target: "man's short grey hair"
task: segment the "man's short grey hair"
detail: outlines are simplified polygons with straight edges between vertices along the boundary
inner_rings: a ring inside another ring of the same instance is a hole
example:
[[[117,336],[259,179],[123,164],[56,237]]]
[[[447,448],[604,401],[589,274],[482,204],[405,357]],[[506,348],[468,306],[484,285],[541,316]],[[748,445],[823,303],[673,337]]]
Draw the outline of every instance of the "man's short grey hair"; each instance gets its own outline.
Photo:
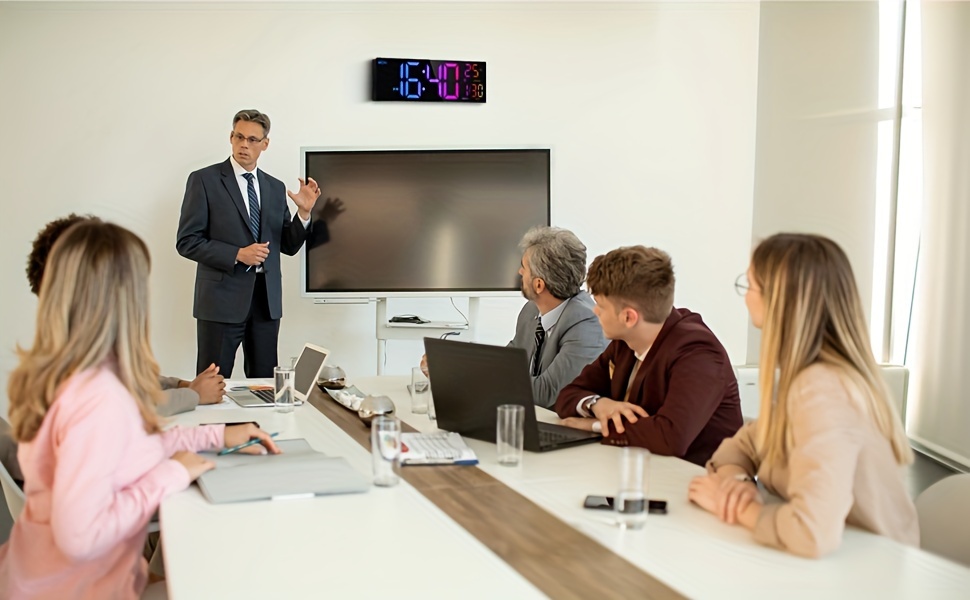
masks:
[[[546,287],[555,298],[565,300],[578,294],[585,279],[586,271],[586,247],[575,234],[568,230],[556,227],[539,226],[531,229],[523,236],[520,246],[524,253],[531,250],[528,258],[531,275],[544,281]]]

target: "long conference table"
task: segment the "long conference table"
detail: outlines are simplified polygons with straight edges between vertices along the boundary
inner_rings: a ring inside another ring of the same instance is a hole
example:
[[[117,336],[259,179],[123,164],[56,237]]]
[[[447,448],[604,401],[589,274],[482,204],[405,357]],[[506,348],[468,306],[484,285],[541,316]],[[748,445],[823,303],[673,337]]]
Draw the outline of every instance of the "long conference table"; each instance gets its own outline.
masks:
[[[667,515],[649,515],[643,530],[620,530],[609,513],[581,508],[586,494],[614,495],[619,463],[617,448],[593,444],[539,454],[526,452],[520,467],[499,466],[493,444],[466,439],[479,457],[479,466],[404,466],[400,485],[388,488],[372,487],[368,493],[221,505],[208,504],[195,485],[164,500],[160,513],[169,597],[175,600],[222,598],[278,599],[327,597],[394,598],[822,598],[970,598],[970,569],[918,549],[850,527],[838,552],[813,561],[758,545],[743,527],[726,525],[686,500],[687,483],[703,469],[678,458],[651,456],[647,496],[668,501]],[[180,415],[172,422],[183,425],[256,420],[264,430],[281,432],[278,439],[305,438],[315,450],[346,458],[353,467],[370,477],[369,430],[356,415],[316,389],[308,403],[285,415],[268,408],[239,408],[229,401]],[[429,417],[410,413],[406,377],[379,376],[352,381],[363,393],[391,396],[406,430],[435,431]],[[537,408],[541,420],[556,421],[554,413]]]

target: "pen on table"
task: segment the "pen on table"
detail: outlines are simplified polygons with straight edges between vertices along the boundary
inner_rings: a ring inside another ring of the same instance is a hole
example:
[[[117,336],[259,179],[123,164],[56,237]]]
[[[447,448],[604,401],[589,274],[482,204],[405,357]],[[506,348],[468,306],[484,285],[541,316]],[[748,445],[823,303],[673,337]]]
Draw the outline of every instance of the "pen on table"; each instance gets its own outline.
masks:
[[[221,450],[218,454],[220,456],[236,452],[247,447],[260,443],[262,439],[254,437],[248,441],[242,444],[229,448]],[[279,433],[275,432],[269,435],[271,438],[275,438]]]

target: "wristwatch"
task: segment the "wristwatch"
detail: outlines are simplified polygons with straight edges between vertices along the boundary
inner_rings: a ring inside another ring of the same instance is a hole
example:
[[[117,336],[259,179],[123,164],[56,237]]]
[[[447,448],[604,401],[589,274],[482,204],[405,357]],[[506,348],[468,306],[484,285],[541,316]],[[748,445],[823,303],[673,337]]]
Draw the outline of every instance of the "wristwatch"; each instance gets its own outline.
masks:
[[[597,395],[593,395],[582,402],[582,408],[587,414],[592,415],[592,407],[597,403],[601,396]]]

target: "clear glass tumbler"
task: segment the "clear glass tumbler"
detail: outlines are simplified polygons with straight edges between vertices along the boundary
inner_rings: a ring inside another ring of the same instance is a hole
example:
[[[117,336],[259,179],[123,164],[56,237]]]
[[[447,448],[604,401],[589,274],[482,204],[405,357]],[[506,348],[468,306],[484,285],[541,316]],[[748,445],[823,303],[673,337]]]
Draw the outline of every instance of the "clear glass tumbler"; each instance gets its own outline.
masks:
[[[379,416],[374,418],[371,424],[371,431],[372,453],[375,485],[386,487],[397,485],[399,481],[398,473],[401,443],[401,430],[400,421],[393,417]]]
[[[295,370],[291,367],[278,366],[274,368],[274,402],[277,412],[284,413],[288,413],[293,412],[296,398],[294,394],[295,374]]]
[[[619,488],[614,504],[615,512],[619,525],[624,528],[639,529],[645,525],[647,513],[646,484],[647,471],[649,467],[650,455],[649,451],[643,448],[626,446],[621,449],[620,462],[620,479]]]
[[[502,465],[513,466],[519,465],[522,459],[524,444],[524,422],[525,406],[508,404],[497,407],[496,441],[498,462]]]
[[[421,371],[420,367],[413,367],[411,375],[411,385],[410,389],[411,399],[411,412],[414,414],[424,414],[428,413],[430,393],[430,382],[427,376]]]

